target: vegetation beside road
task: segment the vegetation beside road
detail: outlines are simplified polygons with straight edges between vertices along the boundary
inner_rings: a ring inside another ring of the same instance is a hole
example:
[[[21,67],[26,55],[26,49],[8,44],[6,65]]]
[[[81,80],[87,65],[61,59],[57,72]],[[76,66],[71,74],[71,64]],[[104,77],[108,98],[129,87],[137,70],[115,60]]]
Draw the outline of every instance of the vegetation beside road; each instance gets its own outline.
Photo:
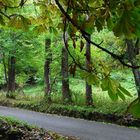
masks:
[[[60,134],[58,134],[54,132],[47,132],[47,131],[42,129],[35,126],[29,125],[26,123],[22,121],[20,121],[10,117],[0,117],[0,139],[5,140],[78,140],[78,138],[74,138],[73,136],[73,138],[68,136],[64,136]]]
[[[1,0],[0,3],[0,105],[10,106],[23,108],[41,112],[52,113],[93,120],[111,122],[123,125],[135,126],[139,127],[140,113],[140,23],[140,1],[138,0],[80,0],[32,0]]]
[[[70,79],[71,90],[73,101],[71,104],[69,104],[61,102],[62,97],[61,90],[61,83],[57,83],[56,87],[55,88],[53,93],[52,91],[52,103],[48,103],[44,98],[43,89],[43,85],[39,85],[27,87],[24,88],[22,93],[18,94],[15,93],[16,97],[15,99],[6,98],[6,96],[5,92],[1,92],[0,101],[0,105],[6,106],[17,107],[45,113],[55,114],[73,117],[85,119],[90,120],[102,121],[112,123],[116,123],[120,125],[133,126],[135,126],[140,127],[140,120],[134,118],[130,115],[126,115],[124,114],[126,110],[128,105],[135,99],[135,95],[134,94],[136,93],[135,88],[133,85],[133,81],[131,79],[130,74],[125,77],[130,79],[127,82],[123,82],[127,80],[123,79],[121,80],[123,83],[125,87],[127,87],[129,90],[134,96],[133,98],[128,98],[124,101],[120,100],[115,102],[110,100],[109,96],[106,92],[102,92],[99,87],[93,87],[94,94],[93,94],[95,106],[87,106],[83,103],[85,103],[84,92],[84,84],[85,84],[84,80],[77,79],[73,78]],[[117,76],[117,74],[114,75]]]

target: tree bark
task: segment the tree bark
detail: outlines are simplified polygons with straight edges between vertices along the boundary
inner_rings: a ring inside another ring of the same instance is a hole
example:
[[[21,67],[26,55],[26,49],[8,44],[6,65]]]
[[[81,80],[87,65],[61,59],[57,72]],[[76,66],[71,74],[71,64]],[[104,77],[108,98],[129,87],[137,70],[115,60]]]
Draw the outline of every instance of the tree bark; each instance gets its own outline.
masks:
[[[135,46],[132,40],[126,40],[127,45],[128,57],[129,60],[132,66],[136,66],[137,65],[136,61],[136,57],[139,53],[140,55],[140,50],[139,39],[137,40]],[[139,101],[140,99],[140,70],[138,69],[136,69],[132,68],[133,76],[134,74],[135,83],[138,95]]]
[[[92,105],[93,104],[92,91],[92,86],[90,85],[86,82],[86,104],[88,105]],[[90,43],[86,42],[86,67],[89,71],[90,73],[90,69],[91,57],[91,52]],[[90,36],[87,37],[90,39]]]
[[[68,57],[68,53],[66,49],[67,46],[68,48],[68,37],[66,37],[66,42],[63,44],[67,45],[63,47],[62,50],[61,66],[62,81],[62,93],[63,101],[66,102],[71,102],[72,101],[69,87],[69,72]]]
[[[139,101],[140,99],[140,71],[136,69],[133,69],[133,73],[135,80],[136,87],[138,95]]]
[[[7,89],[8,93],[12,92],[11,93],[15,91],[15,74],[16,76],[15,72],[15,68],[16,60],[15,56],[9,56],[8,61],[8,80]]]
[[[7,69],[5,59],[5,54],[3,52],[3,63],[4,71],[4,75],[6,83],[6,86],[8,84],[7,71]]]
[[[50,73],[50,67],[52,56],[50,49],[51,41],[50,39],[46,39],[45,42],[45,57],[44,72],[44,78],[45,90],[44,88],[45,92],[45,97],[46,97],[48,102],[51,102],[51,88]]]

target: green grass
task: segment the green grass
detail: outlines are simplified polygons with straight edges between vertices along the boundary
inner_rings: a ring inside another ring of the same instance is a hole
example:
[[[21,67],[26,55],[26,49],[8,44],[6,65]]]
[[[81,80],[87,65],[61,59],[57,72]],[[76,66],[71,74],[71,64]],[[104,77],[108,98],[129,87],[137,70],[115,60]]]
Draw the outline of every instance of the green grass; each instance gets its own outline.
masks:
[[[0,116],[0,121],[5,121],[10,125],[23,126],[24,126],[29,129],[35,128],[39,128],[37,126],[33,125],[29,125],[27,122],[23,121],[20,120],[14,117]]]
[[[73,102],[70,106],[66,105],[67,107],[72,108],[79,108],[88,109],[92,111],[95,111],[104,113],[108,114],[109,113],[123,114],[121,113],[125,112],[126,108],[130,103],[136,96],[136,91],[134,82],[133,77],[130,72],[126,75],[119,72],[116,72],[112,77],[120,80],[122,85],[128,90],[129,90],[134,97],[132,98],[126,97],[126,99],[125,101],[119,100],[115,102],[111,101],[111,100],[109,97],[107,92],[103,92],[100,87],[92,86],[94,105],[94,107],[87,107],[85,104],[85,81],[83,80],[78,79],[74,78],[70,78],[70,88],[72,96]],[[36,86],[26,86],[23,90],[23,92],[20,92],[16,94],[16,100],[8,99],[5,98],[5,92],[1,92],[0,95],[0,101],[3,102],[8,102],[22,104],[32,104],[32,105],[40,103],[43,100],[44,96],[44,86],[42,85],[38,85]],[[63,105],[62,99],[61,88],[61,82],[58,82],[54,87],[51,97],[54,105]]]
[[[8,124],[9,128],[9,131],[7,132],[12,131],[20,131],[21,129],[19,129],[17,128],[22,126],[22,129],[24,128],[23,127],[27,129],[25,130],[32,131],[30,130],[35,130],[35,129],[39,131],[40,131],[41,135],[43,131],[44,132],[46,131],[44,130],[43,129],[38,127],[34,125],[30,125],[24,121],[22,121],[18,119],[17,119],[14,117],[10,117],[0,116],[0,125],[4,126],[3,125],[2,123],[1,125],[1,122],[5,122],[7,125],[6,124],[6,128]],[[50,131],[46,132],[52,137],[54,138],[52,139],[63,140],[79,140],[78,138],[74,138],[73,136],[73,138],[68,136],[64,136],[55,132]],[[14,128],[16,126],[16,129]],[[11,126],[15,126],[13,127]],[[21,131],[23,132],[23,130]]]

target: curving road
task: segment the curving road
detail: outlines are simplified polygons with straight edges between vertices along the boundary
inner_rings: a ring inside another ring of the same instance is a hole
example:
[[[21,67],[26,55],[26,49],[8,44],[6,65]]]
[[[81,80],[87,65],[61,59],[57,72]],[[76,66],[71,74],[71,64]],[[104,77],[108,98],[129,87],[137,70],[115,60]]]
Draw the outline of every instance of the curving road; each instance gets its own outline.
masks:
[[[3,107],[0,106],[0,116],[11,116],[21,120],[23,120],[31,124],[33,124],[46,129],[49,130],[53,131],[66,135],[79,137],[82,140],[140,140],[140,130],[136,129],[129,128],[123,127],[117,125],[107,124],[91,121],[81,120],[83,119],[77,119],[66,117],[54,115],[45,114],[36,112],[19,109],[15,108]]]

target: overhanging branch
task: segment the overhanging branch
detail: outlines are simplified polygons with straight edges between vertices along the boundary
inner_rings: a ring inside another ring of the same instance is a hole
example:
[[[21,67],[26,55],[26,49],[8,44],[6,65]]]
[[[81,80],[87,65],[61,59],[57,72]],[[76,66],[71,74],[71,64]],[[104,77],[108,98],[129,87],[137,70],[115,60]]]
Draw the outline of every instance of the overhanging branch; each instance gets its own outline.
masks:
[[[60,10],[68,20],[69,21],[70,21],[72,25],[78,29],[81,33],[82,35],[88,43],[90,43],[96,47],[104,52],[105,52],[111,56],[115,59],[119,61],[121,64],[130,68],[136,69],[140,68],[140,66],[133,66],[126,63],[124,61],[121,56],[118,55],[113,53],[110,51],[100,46],[100,44],[98,44],[92,41],[86,36],[90,35],[78,25],[76,24],[64,9],[60,3],[59,0],[55,0],[55,1],[57,5]]]
[[[2,3],[2,6],[6,8],[14,9],[17,8],[25,6],[23,5],[28,1],[26,0],[21,0],[19,4],[16,6],[12,6],[6,5]]]
[[[88,70],[87,69],[77,62],[71,53],[68,48],[68,44],[66,38],[67,34],[66,36],[67,32],[66,34],[67,23],[68,21],[66,17],[64,20],[64,26],[63,37],[65,48],[67,51],[69,55],[72,59],[73,61],[80,69],[88,72]],[[68,4],[67,13],[69,9],[69,4],[70,0],[68,2]]]

